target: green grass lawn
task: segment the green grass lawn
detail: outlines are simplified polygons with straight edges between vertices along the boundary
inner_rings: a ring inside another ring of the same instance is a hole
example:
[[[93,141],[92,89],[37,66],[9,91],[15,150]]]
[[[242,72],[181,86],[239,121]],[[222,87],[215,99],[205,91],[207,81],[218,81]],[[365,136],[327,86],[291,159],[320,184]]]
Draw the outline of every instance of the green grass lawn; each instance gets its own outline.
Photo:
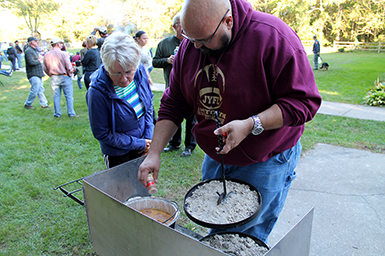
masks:
[[[328,63],[330,66],[328,71],[319,70],[314,72],[317,85],[324,101],[341,102],[355,104],[361,104],[366,93],[373,84],[377,77],[385,73],[385,53],[349,52],[345,52],[343,53],[331,53],[321,54],[323,61]],[[309,55],[309,60],[312,65],[313,55]]]
[[[91,133],[85,99],[85,89],[79,90],[74,80],[74,108],[79,117],[70,119],[66,115],[66,103],[62,96],[62,118],[53,118],[53,108],[47,109],[40,108],[38,98],[32,103],[36,110],[28,110],[23,108],[30,86],[24,72],[15,72],[11,78],[0,75],[0,79],[6,86],[0,86],[0,221],[0,255],[93,255],[94,251],[89,239],[85,209],[53,188],[61,184],[105,170],[99,145]],[[336,53],[323,55],[324,61],[329,62],[330,68],[328,72],[316,71],[315,76],[324,100],[354,103],[360,103],[366,91],[381,72],[383,54]],[[369,121],[334,116],[318,115],[306,125],[306,129],[301,141],[306,152],[319,142],[385,153],[385,126],[383,122]],[[200,181],[200,168],[204,154],[198,147],[190,158],[180,158],[180,152],[163,153],[161,157],[162,163],[158,187],[158,195],[177,202],[182,207],[184,194],[194,185]],[[203,235],[206,230],[191,222],[183,213],[177,223]],[[49,105],[53,106],[50,79],[44,77],[45,95],[49,101]],[[163,83],[162,69],[154,69],[151,74],[154,82]],[[162,92],[155,92],[154,106],[158,109]]]

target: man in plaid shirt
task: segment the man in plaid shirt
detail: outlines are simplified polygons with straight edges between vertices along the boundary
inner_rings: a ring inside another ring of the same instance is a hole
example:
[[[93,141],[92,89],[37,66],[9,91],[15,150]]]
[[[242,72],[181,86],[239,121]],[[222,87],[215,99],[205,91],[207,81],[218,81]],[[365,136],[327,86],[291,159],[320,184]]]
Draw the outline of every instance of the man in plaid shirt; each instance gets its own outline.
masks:
[[[40,100],[40,104],[42,108],[50,108],[47,103],[48,102],[44,94],[44,90],[42,77],[45,76],[42,63],[43,57],[39,55],[36,49],[38,45],[38,39],[34,37],[29,37],[27,41],[29,45],[25,51],[25,55],[26,69],[27,77],[31,85],[31,88],[27,99],[24,105],[24,108],[29,109],[34,109],[32,104],[35,99],[37,95]]]

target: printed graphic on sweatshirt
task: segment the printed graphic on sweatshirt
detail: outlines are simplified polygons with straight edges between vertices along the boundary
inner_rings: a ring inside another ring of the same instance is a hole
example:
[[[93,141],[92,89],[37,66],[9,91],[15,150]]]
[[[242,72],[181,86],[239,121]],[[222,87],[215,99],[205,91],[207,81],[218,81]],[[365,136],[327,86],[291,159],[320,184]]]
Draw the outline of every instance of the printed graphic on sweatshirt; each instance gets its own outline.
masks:
[[[197,114],[202,116],[208,120],[215,120],[215,111],[221,107],[223,103],[223,98],[222,96],[225,90],[225,76],[221,69],[217,66],[213,64],[209,64],[199,71],[196,76],[194,82],[194,87],[197,87],[198,82],[199,84],[198,88],[199,88],[200,105],[198,108]],[[221,123],[225,120],[226,114],[219,111]],[[207,88],[202,86],[207,85]]]

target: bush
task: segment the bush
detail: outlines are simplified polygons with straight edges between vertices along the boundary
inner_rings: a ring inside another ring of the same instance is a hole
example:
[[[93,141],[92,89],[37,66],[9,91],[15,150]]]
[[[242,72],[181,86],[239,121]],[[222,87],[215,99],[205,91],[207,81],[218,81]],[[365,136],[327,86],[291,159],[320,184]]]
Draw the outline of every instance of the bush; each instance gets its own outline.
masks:
[[[364,104],[366,104],[372,106],[385,106],[385,81],[384,77],[380,78],[379,76],[376,81],[374,83],[374,87],[370,88],[370,89],[364,98]]]
[[[338,52],[344,52],[345,50],[345,48],[340,48],[339,47]]]

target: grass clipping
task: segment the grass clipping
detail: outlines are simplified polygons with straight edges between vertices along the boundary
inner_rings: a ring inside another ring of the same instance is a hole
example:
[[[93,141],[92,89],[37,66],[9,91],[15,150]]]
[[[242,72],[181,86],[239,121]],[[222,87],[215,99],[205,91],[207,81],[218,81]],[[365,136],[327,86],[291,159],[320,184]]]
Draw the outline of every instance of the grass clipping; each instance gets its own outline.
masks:
[[[259,206],[259,196],[257,192],[250,189],[248,185],[226,180],[226,188],[228,196],[225,202],[217,205],[217,201],[219,197],[217,193],[223,193],[223,182],[215,180],[203,184],[193,191],[190,197],[186,198],[186,209],[189,214],[196,219],[203,222],[218,225],[236,223],[245,220],[254,214],[257,210]]]

